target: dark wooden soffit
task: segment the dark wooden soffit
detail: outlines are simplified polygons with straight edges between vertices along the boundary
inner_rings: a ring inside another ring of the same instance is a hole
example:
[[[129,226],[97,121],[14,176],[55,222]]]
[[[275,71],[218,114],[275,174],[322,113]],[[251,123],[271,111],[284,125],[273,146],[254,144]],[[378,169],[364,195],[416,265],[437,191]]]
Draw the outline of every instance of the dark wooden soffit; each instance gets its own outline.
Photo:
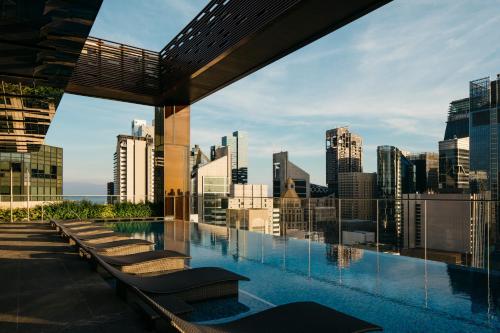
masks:
[[[178,35],[159,52],[144,50],[95,38],[89,38],[78,61],[74,74],[65,91],[72,93],[149,105],[189,105],[318,39],[391,1],[385,0],[330,1],[320,0],[288,0],[264,1],[212,0]]]

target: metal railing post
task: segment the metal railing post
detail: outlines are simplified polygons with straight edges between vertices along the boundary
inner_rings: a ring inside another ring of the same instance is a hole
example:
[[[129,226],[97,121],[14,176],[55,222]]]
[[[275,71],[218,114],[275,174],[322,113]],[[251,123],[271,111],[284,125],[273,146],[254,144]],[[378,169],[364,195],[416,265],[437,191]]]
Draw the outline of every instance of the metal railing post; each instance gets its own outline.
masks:
[[[11,163],[10,172],[10,221],[12,224],[13,220],[13,174],[12,165]]]
[[[342,212],[341,204],[341,200],[340,198],[338,199],[339,205],[339,245],[343,244],[342,243],[342,231],[341,226],[342,220],[341,216]]]
[[[377,252],[379,252],[379,199],[376,199],[376,206],[377,204],[376,211],[376,244]]]

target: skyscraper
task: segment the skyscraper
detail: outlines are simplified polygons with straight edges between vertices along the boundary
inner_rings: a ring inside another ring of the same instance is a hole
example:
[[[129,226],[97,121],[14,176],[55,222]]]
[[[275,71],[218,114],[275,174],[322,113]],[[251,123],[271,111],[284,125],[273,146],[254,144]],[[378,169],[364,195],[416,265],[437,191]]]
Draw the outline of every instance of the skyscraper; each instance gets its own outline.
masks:
[[[445,131],[444,140],[447,140],[455,138],[462,138],[469,137],[469,110],[470,112],[469,98],[463,98],[463,99],[452,101],[449,106],[448,116],[447,123]]]
[[[401,200],[403,194],[415,192],[415,179],[414,166],[402,153],[399,149],[393,146],[379,146],[377,149],[377,185],[380,198],[386,200],[380,200],[379,209],[379,238],[381,242],[391,244],[399,248],[402,244],[403,239],[402,204]]]
[[[114,194],[118,196],[118,200],[123,201],[138,202],[153,201],[154,191],[154,146],[152,137],[140,137],[124,135],[117,135],[117,142],[116,151],[114,155]]]
[[[326,131],[326,180],[330,193],[334,193],[338,196],[338,174],[344,172],[362,172],[362,139],[360,136],[350,132],[347,127],[341,127]]]
[[[444,193],[464,193],[468,192],[469,186],[469,137],[457,138],[441,141],[439,143],[439,192]]]
[[[415,167],[415,174],[416,188],[415,188],[418,193],[436,193],[438,190],[438,178],[439,156],[437,153],[429,152],[422,153],[414,153],[407,155],[408,160],[410,160]]]
[[[500,147],[498,135],[500,128],[499,120],[500,102],[500,74],[498,74],[496,80],[491,81],[489,77],[476,80],[470,82],[470,119],[469,123],[470,147],[470,168],[471,172],[485,172],[488,178],[486,184],[493,200],[499,200],[499,181],[498,177],[499,167],[499,161],[498,156],[500,152]],[[497,206],[494,214],[493,223],[497,225],[493,227],[496,242],[496,250],[500,251],[500,228],[498,208]]]
[[[347,173],[339,173],[339,190],[338,195],[340,199],[349,199],[347,200],[342,200],[341,210],[342,214],[342,218],[368,220],[375,220],[375,211],[376,207],[373,200],[376,193],[377,173],[346,172]]]
[[[131,129],[131,135],[133,136],[142,137],[151,136],[149,137],[154,137],[154,126],[148,126],[146,120],[133,119]]]
[[[231,157],[231,161],[232,179],[233,183],[240,184],[244,184],[248,183],[248,133],[241,131],[236,131],[230,136],[226,136],[222,137],[221,142],[221,147],[230,147]],[[216,146],[212,146],[210,155],[212,160],[214,160],[218,157],[216,152],[218,147]]]
[[[288,160],[288,152],[273,153],[273,197],[280,197],[282,193],[286,190],[287,179],[290,178],[293,180],[294,189],[300,198],[310,198],[310,178],[309,174]]]

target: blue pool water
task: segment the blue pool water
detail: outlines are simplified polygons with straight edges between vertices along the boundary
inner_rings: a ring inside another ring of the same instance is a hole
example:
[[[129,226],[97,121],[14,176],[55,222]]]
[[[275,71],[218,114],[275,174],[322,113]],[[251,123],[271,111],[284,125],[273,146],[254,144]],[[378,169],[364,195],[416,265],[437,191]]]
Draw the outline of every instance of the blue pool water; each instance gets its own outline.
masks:
[[[190,267],[219,266],[249,277],[250,281],[241,283],[239,302],[245,311],[222,320],[228,320],[277,305],[302,300],[312,300],[379,325],[387,332],[500,332],[500,277],[496,274],[470,270],[442,263],[363,250],[273,236],[200,224],[187,224],[180,222],[167,222],[142,225],[119,225],[117,229],[155,242],[157,249],[170,249],[190,254],[192,258],[189,262]],[[206,321],[211,318],[199,318]]]

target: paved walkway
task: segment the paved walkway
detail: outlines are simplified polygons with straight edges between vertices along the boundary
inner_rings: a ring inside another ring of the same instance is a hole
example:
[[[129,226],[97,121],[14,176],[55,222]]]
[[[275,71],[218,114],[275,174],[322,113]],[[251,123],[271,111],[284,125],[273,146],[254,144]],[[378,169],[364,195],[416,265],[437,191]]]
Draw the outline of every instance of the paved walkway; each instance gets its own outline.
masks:
[[[60,238],[48,224],[37,223],[23,224],[10,224],[0,223],[0,332],[69,332],[73,333],[84,332],[146,332],[144,325],[135,312],[124,302],[115,296],[114,291],[100,275],[90,270],[88,264],[79,258],[72,248]]]

